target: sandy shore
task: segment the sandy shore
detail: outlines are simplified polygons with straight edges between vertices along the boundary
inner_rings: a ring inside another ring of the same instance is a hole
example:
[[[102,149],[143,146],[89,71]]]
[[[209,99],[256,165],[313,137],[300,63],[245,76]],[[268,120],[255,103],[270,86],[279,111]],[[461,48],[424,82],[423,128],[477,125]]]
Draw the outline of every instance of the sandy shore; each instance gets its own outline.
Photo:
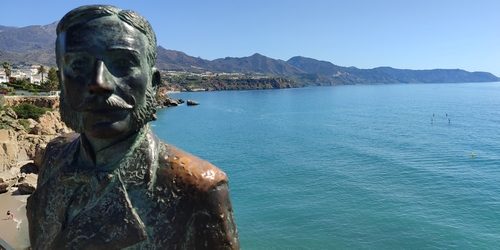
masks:
[[[29,245],[28,224],[26,216],[26,201],[29,195],[14,195],[11,191],[6,193],[0,194],[0,245],[9,244],[3,248],[10,249],[27,249]],[[14,220],[7,220],[7,216],[6,214],[9,209],[15,216]]]

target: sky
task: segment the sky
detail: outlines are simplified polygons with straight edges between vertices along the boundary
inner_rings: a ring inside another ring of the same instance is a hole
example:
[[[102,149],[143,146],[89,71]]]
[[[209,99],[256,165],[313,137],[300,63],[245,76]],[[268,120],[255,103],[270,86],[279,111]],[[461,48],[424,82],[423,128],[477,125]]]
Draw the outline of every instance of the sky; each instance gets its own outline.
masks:
[[[166,48],[181,51],[193,56],[211,60],[226,57],[243,57],[258,53],[277,59],[285,60],[298,55],[331,62],[341,66],[354,66],[360,68],[372,68],[382,66],[407,69],[459,68],[470,71],[488,71],[500,77],[500,1],[496,0],[293,0],[198,0],[117,1],[61,0],[40,1],[36,0],[3,0],[0,6],[0,25],[20,27],[31,25],[44,25],[57,21],[70,10],[81,5],[94,4],[108,4],[136,11],[148,19],[157,34],[158,44]]]

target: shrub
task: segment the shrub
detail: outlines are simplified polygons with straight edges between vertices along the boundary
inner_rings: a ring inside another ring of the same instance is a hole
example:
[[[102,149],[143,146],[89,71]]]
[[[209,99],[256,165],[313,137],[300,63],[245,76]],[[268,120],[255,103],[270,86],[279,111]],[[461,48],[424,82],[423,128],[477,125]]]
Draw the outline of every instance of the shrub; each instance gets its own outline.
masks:
[[[26,119],[30,118],[36,120],[45,113],[45,112],[51,110],[47,108],[43,108],[30,104],[19,104],[21,105],[14,106],[13,109],[16,113],[19,119]]]
[[[20,119],[19,122],[19,124],[23,126],[26,131],[30,130],[29,129],[30,124],[27,119]]]

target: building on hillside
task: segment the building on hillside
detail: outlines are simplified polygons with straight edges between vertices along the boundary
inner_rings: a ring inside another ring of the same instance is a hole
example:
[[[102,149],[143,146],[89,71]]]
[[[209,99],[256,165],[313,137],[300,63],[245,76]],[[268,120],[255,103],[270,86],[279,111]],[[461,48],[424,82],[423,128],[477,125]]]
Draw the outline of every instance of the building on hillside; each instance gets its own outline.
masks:
[[[23,65],[12,69],[11,76],[11,78],[18,80],[27,79],[31,84],[40,85],[42,81],[41,82],[42,79],[41,74],[38,74],[38,69],[41,65]],[[46,74],[45,72],[44,77],[45,79],[47,72]]]
[[[40,65],[31,65],[30,69],[29,69],[31,74],[30,81],[33,84],[40,85],[42,81],[42,75],[38,73],[38,68],[39,70]],[[44,73],[44,80],[46,79],[47,75],[47,73]],[[49,70],[47,69],[49,68],[45,67],[47,71]]]
[[[6,72],[1,71],[0,74],[0,83],[4,83],[9,82],[9,80],[6,74],[4,73]]]
[[[25,73],[28,73],[22,70],[17,68],[13,68],[11,71],[11,73],[10,78],[16,80],[28,79],[30,77]]]

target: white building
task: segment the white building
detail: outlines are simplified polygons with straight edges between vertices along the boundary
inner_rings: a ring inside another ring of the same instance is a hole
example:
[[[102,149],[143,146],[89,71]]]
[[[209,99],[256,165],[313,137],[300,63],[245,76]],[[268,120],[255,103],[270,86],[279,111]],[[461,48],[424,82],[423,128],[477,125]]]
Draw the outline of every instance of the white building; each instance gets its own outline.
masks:
[[[40,74],[38,74],[38,70],[40,66],[41,65],[31,65],[30,69],[30,83],[40,85],[42,81],[42,75]],[[44,78],[43,80],[45,81],[47,77],[47,73],[48,72],[44,73]],[[48,71],[48,67],[45,67],[46,71]]]
[[[0,83],[4,83],[9,82],[9,80],[6,75],[4,71],[0,71]]]
[[[25,71],[24,71],[20,69],[13,69],[12,68],[10,77],[20,80],[23,79],[27,79],[28,77]]]
[[[12,69],[11,73],[11,77],[13,77],[19,80],[24,79],[29,79],[30,83],[33,84],[40,85],[42,78],[41,74],[38,74],[38,69],[41,65],[33,65],[29,66],[20,66],[22,67]],[[46,78],[48,73],[44,73],[44,81]]]

